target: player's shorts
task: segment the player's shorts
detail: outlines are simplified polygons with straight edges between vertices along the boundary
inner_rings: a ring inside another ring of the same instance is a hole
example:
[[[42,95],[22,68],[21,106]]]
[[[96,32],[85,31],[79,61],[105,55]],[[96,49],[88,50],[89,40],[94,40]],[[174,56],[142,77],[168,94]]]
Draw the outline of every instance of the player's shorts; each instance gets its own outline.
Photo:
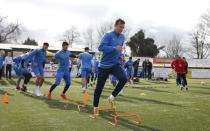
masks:
[[[131,70],[127,70],[126,73],[127,73],[127,77],[133,77],[133,71]]]
[[[55,83],[57,85],[59,85],[62,79],[63,78],[65,82],[66,85],[70,85],[71,84],[70,81],[71,80],[70,73],[69,71],[63,71],[57,70],[56,74],[56,78]]]
[[[81,76],[82,78],[86,78],[90,77],[91,73],[92,70],[88,68],[82,68],[81,72]]]
[[[42,76],[43,78],[44,74],[44,70],[42,66],[35,66],[33,67],[32,68],[32,73],[33,71],[35,75],[38,76]]]

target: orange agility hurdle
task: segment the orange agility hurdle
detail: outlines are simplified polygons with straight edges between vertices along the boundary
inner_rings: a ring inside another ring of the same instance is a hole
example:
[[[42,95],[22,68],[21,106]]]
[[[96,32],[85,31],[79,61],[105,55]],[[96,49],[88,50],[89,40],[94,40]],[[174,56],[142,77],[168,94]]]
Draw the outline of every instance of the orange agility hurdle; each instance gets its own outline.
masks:
[[[83,100],[79,100],[67,99],[70,101],[77,103],[78,112],[82,111],[81,110],[80,106],[81,107],[86,107],[88,104],[90,100],[90,94],[89,96],[88,92],[85,92],[83,95]]]
[[[99,114],[94,114],[94,110],[93,109],[93,114],[89,116],[94,119],[97,118],[95,117],[101,113],[99,112],[114,112],[115,115],[116,113],[116,108],[109,108],[103,107],[105,108],[99,107],[98,109],[98,113]]]
[[[115,126],[116,128],[118,125],[118,120],[119,118],[132,117],[136,118],[136,120],[132,120],[133,123],[140,124],[141,122],[140,118],[140,114],[124,114],[118,115],[120,114],[111,115],[114,117],[114,123],[110,122],[109,121],[110,124]]]

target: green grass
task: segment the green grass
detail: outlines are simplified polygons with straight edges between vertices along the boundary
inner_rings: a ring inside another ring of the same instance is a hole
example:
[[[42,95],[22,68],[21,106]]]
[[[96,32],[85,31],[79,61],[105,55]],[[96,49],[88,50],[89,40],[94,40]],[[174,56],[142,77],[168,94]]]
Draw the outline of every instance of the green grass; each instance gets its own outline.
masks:
[[[132,123],[127,118],[119,120],[119,126],[116,128],[109,124],[108,122],[113,120],[111,113],[101,113],[97,119],[91,119],[89,116],[92,111],[92,104],[93,88],[88,89],[91,96],[91,100],[89,104],[86,108],[82,108],[82,112],[78,113],[77,104],[71,101],[64,101],[60,99],[59,94],[63,88],[63,83],[58,87],[57,87],[53,93],[53,100],[49,101],[44,97],[37,97],[21,93],[14,90],[14,81],[8,81],[4,80],[0,81],[0,99],[8,91],[10,98],[9,104],[0,103],[0,131],[45,131],[91,131],[108,130],[106,131],[116,130],[121,131],[126,130],[155,130],[178,131],[206,131],[210,130],[210,80],[193,79],[195,80],[189,80],[189,91],[180,91],[175,85],[175,80],[171,80],[167,82],[149,81],[142,80],[139,84],[136,84],[134,88],[130,88],[126,87],[124,91],[124,96],[117,97],[117,112],[122,114],[137,113],[141,114],[142,123],[138,125]],[[82,97],[80,79],[73,79],[71,88],[68,92],[68,96],[72,99],[81,101]],[[107,83],[105,87],[101,98],[100,105],[102,107],[109,107],[106,98],[110,95],[112,86]],[[47,78],[43,86],[44,93],[46,93],[54,80],[49,78]],[[33,90],[34,84],[34,79],[31,80],[29,90]],[[66,103],[68,104],[68,109],[63,109]],[[141,96],[140,93],[145,93],[145,96]],[[205,82],[205,85],[201,85],[201,82]]]

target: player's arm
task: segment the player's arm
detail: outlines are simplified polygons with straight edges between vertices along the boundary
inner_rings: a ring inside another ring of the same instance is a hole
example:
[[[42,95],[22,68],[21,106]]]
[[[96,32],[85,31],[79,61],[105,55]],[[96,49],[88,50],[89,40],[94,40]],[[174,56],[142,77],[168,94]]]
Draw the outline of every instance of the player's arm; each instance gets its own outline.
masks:
[[[30,57],[34,57],[38,52],[39,54],[39,50],[37,49],[36,49],[31,52],[29,54],[26,59]]]
[[[102,39],[98,48],[100,52],[101,51],[105,53],[109,53],[115,51],[116,51],[116,50],[118,47],[108,45],[110,42],[111,38],[110,34],[106,33]]]
[[[173,61],[172,60],[171,67],[173,69],[175,69],[175,64],[174,66],[175,62]]]

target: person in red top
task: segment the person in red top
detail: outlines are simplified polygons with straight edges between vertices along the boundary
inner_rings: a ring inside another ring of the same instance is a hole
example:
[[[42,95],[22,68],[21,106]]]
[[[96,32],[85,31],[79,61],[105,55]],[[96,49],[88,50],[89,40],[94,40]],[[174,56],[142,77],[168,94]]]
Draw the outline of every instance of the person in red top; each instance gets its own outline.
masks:
[[[186,85],[186,84],[183,79],[186,73],[186,62],[178,55],[176,55],[175,60],[172,61],[171,65],[172,69],[174,69],[177,75],[176,81],[177,79],[177,83],[181,88],[182,91],[183,89]]]
[[[185,82],[185,87],[188,92],[187,81],[186,76],[188,72],[188,63],[185,57],[183,57],[183,61],[184,60],[186,64],[185,65],[185,73],[183,79],[184,84]]]

